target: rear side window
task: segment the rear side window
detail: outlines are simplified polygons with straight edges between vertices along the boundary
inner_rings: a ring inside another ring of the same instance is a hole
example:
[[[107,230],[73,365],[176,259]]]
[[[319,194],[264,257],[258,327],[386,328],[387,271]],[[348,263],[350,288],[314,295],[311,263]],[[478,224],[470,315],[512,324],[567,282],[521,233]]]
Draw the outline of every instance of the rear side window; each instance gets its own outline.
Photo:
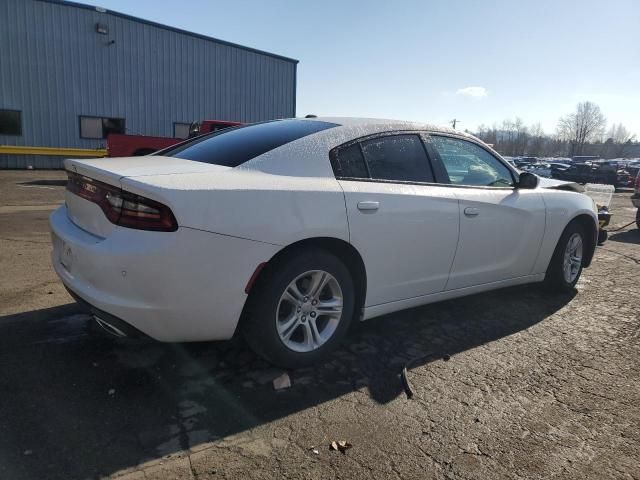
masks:
[[[435,182],[425,149],[421,139],[418,135],[392,135],[368,140],[362,142],[362,151],[372,179],[422,182]]]
[[[346,178],[363,178],[368,179],[369,175],[359,143],[352,144],[353,145],[340,149],[336,155],[334,165],[336,176]]]
[[[162,155],[224,166],[234,167],[287,143],[338,125],[332,123],[319,121],[290,119],[292,120],[280,120],[255,124],[222,130],[213,134],[201,137],[166,150],[161,153]]]

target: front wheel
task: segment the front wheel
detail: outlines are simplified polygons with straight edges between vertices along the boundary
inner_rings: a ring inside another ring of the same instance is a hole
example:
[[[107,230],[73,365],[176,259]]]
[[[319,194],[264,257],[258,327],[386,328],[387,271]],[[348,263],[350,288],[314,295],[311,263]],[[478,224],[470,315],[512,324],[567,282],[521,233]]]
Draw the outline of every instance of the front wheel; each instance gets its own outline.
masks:
[[[573,290],[582,273],[584,253],[586,249],[585,236],[584,228],[576,222],[573,222],[568,225],[560,238],[550,262],[545,278],[545,286],[548,290],[556,292],[568,292]]]
[[[249,307],[249,313],[243,326],[245,338],[254,351],[276,365],[288,368],[304,367],[323,359],[340,341],[346,333],[355,309],[355,290],[351,276],[345,265],[336,256],[324,251],[317,250],[297,253],[272,265],[267,273]]]

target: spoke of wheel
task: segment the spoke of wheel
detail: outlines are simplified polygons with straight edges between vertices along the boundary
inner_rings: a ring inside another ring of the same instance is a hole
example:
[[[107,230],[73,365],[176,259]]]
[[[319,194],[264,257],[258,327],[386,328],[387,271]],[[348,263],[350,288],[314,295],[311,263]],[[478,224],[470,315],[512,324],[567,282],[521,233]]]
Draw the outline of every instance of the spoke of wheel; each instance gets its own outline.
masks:
[[[296,329],[299,324],[299,320],[297,316],[293,314],[282,324],[278,323],[278,328],[280,332],[283,339],[288,340]]]
[[[283,300],[285,300],[291,304],[295,306],[299,303],[300,299],[301,298],[296,298],[294,294],[291,292],[292,288],[288,288],[284,293],[282,299]]]
[[[287,288],[285,294],[290,301],[295,304],[303,299],[304,296],[300,291],[295,282],[292,282]]]
[[[337,298],[333,298],[329,300],[319,301],[317,307],[320,314],[329,315],[339,315],[342,311],[343,306],[342,299]]]
[[[571,241],[571,243],[569,249],[570,253],[574,253],[577,247],[578,237],[574,236]]]
[[[308,293],[310,297],[315,297],[321,293],[325,286],[329,278],[326,272],[314,272],[311,276],[311,281],[309,287]]]
[[[305,342],[307,346],[311,349],[317,348],[320,344],[320,336],[317,330],[315,320],[311,319],[304,324],[303,323],[304,330]]]

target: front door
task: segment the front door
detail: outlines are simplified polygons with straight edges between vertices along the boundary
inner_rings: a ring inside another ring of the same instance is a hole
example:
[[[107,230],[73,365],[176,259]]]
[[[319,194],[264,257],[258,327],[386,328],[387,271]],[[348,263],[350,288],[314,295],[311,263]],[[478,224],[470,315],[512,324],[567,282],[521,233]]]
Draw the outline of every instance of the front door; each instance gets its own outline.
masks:
[[[459,199],[460,221],[460,238],[446,289],[451,290],[526,276],[532,273],[544,234],[546,211],[542,197],[537,190],[515,189],[515,175],[504,163],[487,150],[474,143],[459,138],[440,136],[430,136],[430,143],[435,151],[434,161],[443,167],[455,196]]]

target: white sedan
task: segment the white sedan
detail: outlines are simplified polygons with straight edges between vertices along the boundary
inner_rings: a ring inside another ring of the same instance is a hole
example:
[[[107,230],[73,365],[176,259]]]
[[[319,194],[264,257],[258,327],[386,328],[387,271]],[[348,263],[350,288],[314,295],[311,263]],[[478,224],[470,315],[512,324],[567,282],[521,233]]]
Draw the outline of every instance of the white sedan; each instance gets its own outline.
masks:
[[[555,291],[570,291],[593,257],[597,235],[597,217],[593,201],[567,183],[518,172],[483,142],[460,132],[417,123],[366,119],[318,118],[280,120],[243,126],[192,139],[148,157],[66,160],[69,179],[65,204],[51,215],[53,267],[71,294],[92,311],[99,324],[116,335],[144,334],[160,341],[173,342],[229,339],[239,329],[256,352],[275,363],[287,367],[307,365],[323,357],[341,340],[351,322],[433,302],[519,284],[541,282]]]

